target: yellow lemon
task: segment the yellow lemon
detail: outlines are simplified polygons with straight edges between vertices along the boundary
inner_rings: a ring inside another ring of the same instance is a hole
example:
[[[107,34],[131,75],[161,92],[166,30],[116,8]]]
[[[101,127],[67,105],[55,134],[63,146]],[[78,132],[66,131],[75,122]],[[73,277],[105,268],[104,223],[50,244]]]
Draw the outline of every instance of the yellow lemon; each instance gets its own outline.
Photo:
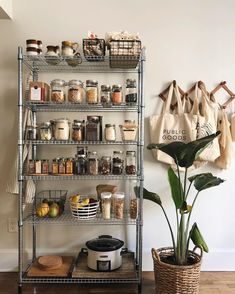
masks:
[[[85,206],[89,204],[89,198],[86,198],[81,202],[82,206]]]
[[[80,199],[80,195],[75,195],[70,197],[71,202],[76,203],[78,203]]]

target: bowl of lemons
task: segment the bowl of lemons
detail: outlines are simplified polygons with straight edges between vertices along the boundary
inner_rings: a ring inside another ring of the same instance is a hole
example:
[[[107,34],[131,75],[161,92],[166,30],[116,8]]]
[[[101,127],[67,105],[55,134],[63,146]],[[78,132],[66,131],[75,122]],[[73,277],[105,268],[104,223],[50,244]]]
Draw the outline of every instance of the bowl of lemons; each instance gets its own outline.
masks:
[[[74,217],[78,219],[91,219],[96,217],[99,207],[99,201],[92,197],[77,194],[69,197],[70,205],[71,212],[73,216]]]

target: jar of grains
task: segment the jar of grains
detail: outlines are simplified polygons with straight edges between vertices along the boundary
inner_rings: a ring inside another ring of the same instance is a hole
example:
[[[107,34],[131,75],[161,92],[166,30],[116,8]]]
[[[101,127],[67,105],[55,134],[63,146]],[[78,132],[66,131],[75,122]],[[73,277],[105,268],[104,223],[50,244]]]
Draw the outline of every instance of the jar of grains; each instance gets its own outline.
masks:
[[[84,139],[84,132],[85,132],[84,128],[84,124],[83,122],[78,120],[74,120],[74,122],[72,126],[72,140],[75,141],[83,141]]]
[[[109,104],[111,100],[111,87],[108,85],[101,85],[100,99],[102,104]]]
[[[106,141],[116,141],[116,129],[115,125],[109,124],[105,124],[105,136],[104,136]]]
[[[52,139],[52,127],[50,122],[45,122],[41,124],[40,127],[40,139],[43,140],[48,141]]]
[[[111,98],[112,96],[112,102],[114,105],[118,105],[122,104],[123,100],[122,93],[122,86],[120,85],[113,85],[112,88],[112,93]]]
[[[90,104],[97,104],[98,102],[98,81],[94,80],[86,80],[86,102]]]
[[[118,192],[114,194],[114,212],[115,218],[119,219],[123,219],[124,209],[124,193],[122,192]]]
[[[100,161],[100,173],[104,175],[107,175],[111,173],[111,157],[109,156],[102,156],[102,157]]]
[[[109,192],[102,192],[101,195],[101,199],[102,215],[103,219],[110,219],[111,213],[111,202],[112,194]]]
[[[88,157],[88,174],[93,175],[97,175],[98,173],[98,165],[99,161],[98,160],[97,153],[96,151],[92,151],[92,153],[91,151]]]
[[[84,89],[82,81],[78,80],[70,80],[68,84],[68,101],[74,103],[82,103],[84,98]]]
[[[123,151],[113,151],[113,163],[112,167],[113,166],[112,170],[113,174],[118,175],[122,174],[123,173],[124,165],[123,155]]]
[[[137,174],[136,173],[136,152],[134,151],[126,151],[126,160],[125,160],[126,162],[125,166],[126,166],[125,168],[126,174],[131,175]]]
[[[65,91],[65,86],[66,84],[64,80],[58,79],[54,79],[56,80],[51,81],[50,86],[51,84],[51,100],[52,102],[61,103],[65,101],[65,96],[66,98]]]
[[[68,119],[64,118],[65,119],[59,119],[55,120],[55,129],[54,134],[55,140],[69,140],[70,135],[70,131],[69,124],[70,124]]]
[[[73,174],[73,158],[67,158],[66,163],[66,174]]]

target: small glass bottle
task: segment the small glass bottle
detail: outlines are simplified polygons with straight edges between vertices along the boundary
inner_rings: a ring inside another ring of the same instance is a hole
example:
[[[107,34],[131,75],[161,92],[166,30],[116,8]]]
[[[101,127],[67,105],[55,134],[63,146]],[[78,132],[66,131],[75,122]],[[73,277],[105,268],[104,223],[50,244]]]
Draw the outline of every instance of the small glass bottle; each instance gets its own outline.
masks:
[[[74,120],[74,122],[72,126],[72,140],[75,141],[83,141],[84,139],[84,126],[83,122],[78,120]]]
[[[122,93],[122,86],[120,85],[113,85],[112,88],[112,102],[114,105],[118,105],[122,104],[123,100]]]
[[[105,104],[109,104],[111,101],[111,87],[108,85],[101,85],[101,90],[100,95],[101,103],[105,105]]]
[[[50,86],[51,84],[51,100],[52,102],[61,103],[65,102],[65,96],[66,98],[65,91],[65,86],[66,84],[64,80],[58,79],[54,79],[56,80],[51,81]]]
[[[35,174],[41,174],[42,173],[41,164],[41,160],[35,160]]]
[[[84,92],[83,82],[79,80],[70,80],[68,84],[68,101],[74,103],[82,103],[84,98]]]
[[[136,103],[137,101],[137,93],[136,80],[134,79],[127,79],[126,82],[126,91],[125,100],[127,104]]]
[[[28,174],[34,174],[35,172],[35,160],[29,160],[28,163]]]
[[[97,104],[98,102],[98,81],[94,80],[87,80],[86,83],[86,102],[90,104]]]
[[[93,175],[97,175],[98,173],[99,163],[97,155],[97,152],[96,151],[92,151],[92,153],[91,151],[88,157],[88,174]]]
[[[131,175],[135,175],[136,173],[136,152],[134,151],[126,151],[126,158],[125,162],[126,160],[125,168],[126,174]]]
[[[53,158],[52,165],[52,173],[53,175],[57,175],[59,172],[59,158],[55,158],[54,160]]]
[[[101,199],[102,215],[103,219],[110,219],[111,215],[111,208],[112,194],[109,192],[102,192],[101,195]]]
[[[73,158],[67,158],[66,163],[66,174],[73,174]]]
[[[49,160],[45,159],[43,159],[41,165],[42,174],[49,174]]]
[[[115,125],[109,124],[105,124],[105,136],[104,136],[106,141],[116,141],[116,129]]]
[[[114,194],[114,215],[116,219],[123,219],[124,213],[124,198],[125,196],[123,192],[118,192]]]
[[[103,175],[109,175],[111,172],[111,157],[109,156],[103,156],[100,161],[100,173]]]
[[[66,163],[65,158],[60,158],[58,162],[58,173],[61,174],[65,174],[66,172]]]
[[[123,173],[124,165],[123,155],[123,151],[113,151],[113,160],[112,169],[112,173],[116,175],[121,175]]]

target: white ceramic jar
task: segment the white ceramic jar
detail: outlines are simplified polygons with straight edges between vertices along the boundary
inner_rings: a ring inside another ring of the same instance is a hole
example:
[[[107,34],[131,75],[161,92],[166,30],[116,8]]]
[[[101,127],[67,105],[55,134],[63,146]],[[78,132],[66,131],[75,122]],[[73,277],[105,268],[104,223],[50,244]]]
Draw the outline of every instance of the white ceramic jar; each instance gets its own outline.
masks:
[[[61,118],[63,119],[59,119],[55,120],[54,125],[55,123],[55,132],[54,134],[55,140],[61,140],[66,141],[64,140],[69,140],[70,136],[70,129],[69,124],[70,126],[69,120],[65,118]]]

